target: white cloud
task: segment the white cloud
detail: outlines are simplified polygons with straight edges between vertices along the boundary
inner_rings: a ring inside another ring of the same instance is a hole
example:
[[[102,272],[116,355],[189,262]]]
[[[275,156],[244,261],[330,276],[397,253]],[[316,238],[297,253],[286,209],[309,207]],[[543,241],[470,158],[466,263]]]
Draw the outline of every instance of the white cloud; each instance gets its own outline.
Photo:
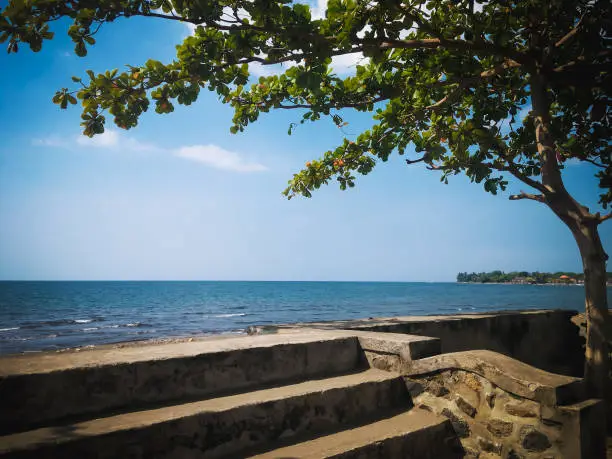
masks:
[[[288,68],[296,66],[299,63],[291,61],[290,61],[279,64],[269,65],[264,65],[260,63],[255,62],[249,64],[249,71],[252,75],[265,77],[275,75],[279,75],[285,72]]]
[[[328,0],[317,0],[315,5],[311,6],[311,15],[312,19],[322,19],[324,18],[326,13]]]
[[[197,27],[195,24],[187,22],[184,23],[187,29],[187,32],[188,36],[193,35],[194,35],[196,27]]]
[[[125,151],[140,152],[147,152],[162,151],[159,147],[153,144],[147,143],[128,136],[113,129],[106,129],[104,133],[96,135],[91,138],[81,135],[76,137],[76,144],[83,147],[101,148]]]
[[[132,138],[127,138],[123,144],[128,150],[137,152],[141,152],[150,151],[148,152],[157,151],[162,151],[159,147],[153,144],[140,141],[136,139]]]
[[[40,147],[58,147],[72,150],[77,149],[81,150],[91,148],[121,152],[153,152],[171,154],[179,158],[194,161],[206,166],[222,170],[245,173],[264,171],[268,168],[260,163],[249,161],[239,154],[213,144],[205,145],[182,146],[177,149],[165,149],[153,144],[140,141],[114,129],[106,129],[104,133],[91,138],[83,136],[65,137],[54,135],[43,138],[34,138],[31,144]]]
[[[77,144],[83,146],[99,148],[105,148],[114,147],[119,144],[119,134],[117,131],[110,129],[106,129],[102,134],[98,134],[91,138],[83,135],[77,137],[76,140]]]
[[[234,20],[235,17],[233,11],[234,11],[231,7],[225,6],[223,10],[222,18],[228,20]],[[189,22],[183,22],[187,29],[188,35],[194,35],[197,25]],[[246,10],[242,8],[238,8],[238,18],[241,19],[250,18],[250,16]],[[176,14],[176,11],[173,12]]]
[[[261,164],[247,161],[238,154],[234,152],[226,150],[216,145],[210,144],[208,145],[202,145],[184,146],[174,151],[174,154],[178,157],[198,162],[217,169],[226,170],[236,172],[257,172],[267,170],[267,168]]]
[[[367,65],[369,58],[364,57],[362,53],[353,53],[333,57],[331,65],[335,72],[339,74],[345,74],[350,72],[354,72],[357,64],[363,65]]]
[[[40,147],[58,147],[72,149],[92,148],[139,152],[146,152],[161,151],[163,150],[154,144],[143,142],[113,129],[106,129],[104,133],[96,135],[91,138],[81,135],[75,136],[71,138],[53,135],[43,138],[36,138],[32,139],[32,145]]]
[[[354,53],[336,56],[332,57],[332,61],[331,66],[334,72],[339,75],[344,75],[355,72],[357,64],[366,65],[369,60],[360,52],[358,53]],[[265,76],[279,75],[283,73],[289,68],[298,65],[298,62],[289,61],[281,64],[269,65],[263,65],[259,63],[253,63],[249,64],[249,70],[252,75],[257,76]]]

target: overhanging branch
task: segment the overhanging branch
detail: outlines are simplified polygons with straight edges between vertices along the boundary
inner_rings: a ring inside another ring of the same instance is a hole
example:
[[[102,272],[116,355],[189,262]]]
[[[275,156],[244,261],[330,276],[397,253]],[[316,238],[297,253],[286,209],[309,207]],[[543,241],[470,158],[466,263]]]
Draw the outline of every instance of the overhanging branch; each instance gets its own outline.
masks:
[[[555,43],[555,47],[559,47],[563,45],[565,43],[570,40],[579,32],[585,16],[582,16],[574,28],[568,32],[568,33]]]
[[[541,194],[535,195],[537,194],[524,193],[526,192],[521,191],[520,194],[511,195],[509,198],[511,200],[519,200],[526,199],[533,200],[538,202],[545,203],[545,196]]]
[[[539,191],[544,194],[548,193],[549,191],[542,183],[530,177],[521,171],[517,165],[506,157],[499,154],[505,160],[507,164],[505,165],[490,163],[483,163],[486,167],[503,172],[508,172],[521,181],[527,185]]]
[[[532,58],[527,55],[517,51],[497,46],[492,43],[484,41],[473,41],[437,38],[404,40],[386,38],[383,40],[370,39],[360,41],[365,45],[372,45],[377,46],[382,49],[436,49],[441,48],[461,50],[487,55],[505,57],[525,65],[531,65],[533,62]]]
[[[424,156],[418,159],[414,160],[407,159],[405,160],[408,165],[410,165],[418,163],[425,161],[426,157]]]

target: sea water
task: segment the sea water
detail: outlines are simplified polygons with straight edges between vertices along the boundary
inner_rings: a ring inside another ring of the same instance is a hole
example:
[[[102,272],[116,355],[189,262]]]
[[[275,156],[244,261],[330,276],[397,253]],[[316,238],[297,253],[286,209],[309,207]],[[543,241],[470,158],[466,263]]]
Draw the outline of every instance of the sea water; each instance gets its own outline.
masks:
[[[4,354],[148,339],[223,333],[242,333],[250,325],[256,325],[378,317],[482,312],[487,311],[548,308],[584,310],[584,288],[579,286],[503,285],[443,283],[327,282],[131,282],[0,282],[0,353]]]

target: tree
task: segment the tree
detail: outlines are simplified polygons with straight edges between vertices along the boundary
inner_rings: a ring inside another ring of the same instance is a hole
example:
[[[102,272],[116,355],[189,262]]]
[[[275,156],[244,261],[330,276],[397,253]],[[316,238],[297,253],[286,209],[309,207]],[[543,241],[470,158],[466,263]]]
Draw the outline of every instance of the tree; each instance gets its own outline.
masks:
[[[342,189],[354,186],[355,174],[369,174],[378,160],[385,161],[393,153],[403,155],[412,144],[417,156],[406,159],[407,164],[421,163],[426,169],[438,171],[446,184],[450,176],[463,173],[493,194],[506,188],[508,175],[533,189],[510,196],[510,200],[531,200],[549,207],[571,231],[580,250],[585,274],[586,313],[588,322],[585,379],[592,394],[604,397],[608,383],[606,256],[598,232],[598,226],[612,215],[593,212],[572,197],[562,182],[565,161],[590,162],[599,180],[601,205],[605,209],[612,200],[611,121],[610,101],[611,95],[610,3],[604,0],[494,0],[475,4],[473,0],[329,0],[324,18],[313,18],[309,6],[284,0],[10,0],[0,16],[0,40],[8,42],[8,52],[16,52],[23,42],[36,52],[53,35],[48,26],[63,17],[73,21],[68,30],[79,56],[85,55],[100,27],[121,18],[137,16],[196,24],[196,32],[177,47],[177,59],[167,64],[151,60],[140,66],[74,79],[77,90],[61,89],[52,100],[63,108],[81,101],[83,134],[90,136],[103,132],[106,112],[120,128],[132,128],[153,100],[157,113],[171,113],[174,103],[190,105],[203,87],[215,92],[235,110],[231,132],[241,131],[269,110],[302,110],[301,123],[329,117],[341,130],[345,124],[340,110],[349,108],[374,114],[372,127],[311,162],[291,179],[285,195],[310,197],[313,190],[335,178]],[[341,78],[331,70],[332,57],[361,52],[368,59],[356,67],[356,75]],[[264,77],[249,85],[249,67],[253,63],[268,65],[290,63],[281,74]],[[521,120],[520,111],[530,106],[529,114]],[[289,133],[297,126],[291,122]]]

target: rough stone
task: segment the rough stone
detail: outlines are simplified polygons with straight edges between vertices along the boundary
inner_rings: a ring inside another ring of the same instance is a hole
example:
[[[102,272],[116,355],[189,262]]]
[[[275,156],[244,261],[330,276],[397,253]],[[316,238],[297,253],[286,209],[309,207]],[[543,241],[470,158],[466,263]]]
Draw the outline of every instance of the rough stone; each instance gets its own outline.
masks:
[[[481,437],[478,437],[477,441],[480,448],[484,451],[497,454],[497,455],[501,455],[502,451],[502,446],[500,443],[496,443],[488,440]]]
[[[552,419],[542,418],[541,421],[543,425],[550,427],[558,428],[562,428],[563,427],[563,423],[557,420]]]
[[[448,394],[449,390],[440,383],[436,381],[429,381],[427,388],[428,391],[437,397],[441,397]]]
[[[521,444],[524,449],[530,452],[540,452],[544,451],[552,446],[549,439],[545,434],[537,430],[532,426],[523,426],[520,433]]]
[[[581,379],[546,372],[509,357],[487,350],[467,351],[443,354],[410,362],[406,366],[406,374],[412,377],[424,374],[438,373],[450,369],[476,373],[496,386],[520,399],[529,399],[541,404],[555,405],[573,401],[583,393],[583,385]]]
[[[517,452],[513,449],[509,451],[506,457],[506,459],[524,459],[525,457],[525,456]]]
[[[406,387],[408,391],[412,397],[416,397],[422,393],[423,393],[425,389],[423,384],[419,382],[407,379],[405,380],[406,386]]]
[[[458,437],[465,438],[469,436],[471,432],[470,426],[466,421],[455,414],[447,408],[444,408],[441,413],[441,414],[449,419]]]
[[[507,437],[511,435],[514,427],[513,423],[504,421],[500,419],[490,419],[487,423],[487,430],[497,437]]]
[[[496,395],[494,392],[490,392],[485,395],[485,399],[489,407],[492,409],[494,408],[496,399]]]
[[[463,398],[464,397],[458,396],[455,398],[455,402],[458,408],[466,414],[471,417],[474,418],[477,412],[477,409]]]
[[[463,379],[466,386],[477,392],[478,392],[482,389],[482,385],[478,378],[472,373],[466,373]]]
[[[529,406],[525,404],[508,404],[505,406],[505,410],[508,414],[519,417],[532,418],[537,418],[538,414],[534,408]]]
[[[479,459],[480,455],[480,452],[472,448],[468,447],[464,447],[464,455],[465,453],[464,459]]]

